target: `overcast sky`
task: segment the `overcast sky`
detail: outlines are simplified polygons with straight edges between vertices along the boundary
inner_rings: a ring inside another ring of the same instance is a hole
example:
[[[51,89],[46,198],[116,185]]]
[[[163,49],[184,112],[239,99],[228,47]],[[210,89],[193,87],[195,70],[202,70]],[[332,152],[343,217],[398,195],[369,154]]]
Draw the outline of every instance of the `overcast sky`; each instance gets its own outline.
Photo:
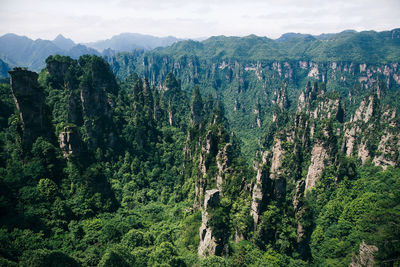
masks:
[[[400,0],[219,0],[64,0],[0,0],[0,35],[11,32],[32,38],[53,39],[60,33],[77,42],[86,42],[109,38],[114,35],[124,32],[140,33],[161,36],[171,35],[183,38],[193,38],[217,35],[228,35],[242,36],[253,34],[275,38],[286,32],[295,32],[316,34],[338,32],[346,29],[382,31],[400,27]]]

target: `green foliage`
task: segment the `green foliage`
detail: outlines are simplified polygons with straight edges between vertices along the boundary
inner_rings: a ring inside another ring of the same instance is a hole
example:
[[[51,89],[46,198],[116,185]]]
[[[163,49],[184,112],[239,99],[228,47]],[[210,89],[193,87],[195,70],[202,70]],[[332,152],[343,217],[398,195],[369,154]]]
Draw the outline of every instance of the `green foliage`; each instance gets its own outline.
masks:
[[[39,249],[32,251],[25,251],[22,256],[21,263],[20,261],[20,266],[33,267],[54,266],[70,267],[74,267],[81,266],[75,260],[62,252],[46,250],[47,249]]]
[[[329,265],[340,264],[348,264],[353,254],[358,252],[358,246],[363,240],[368,244],[373,244],[378,246],[379,250],[375,256],[380,260],[387,260],[394,259],[399,247],[390,241],[395,239],[399,232],[392,228],[399,224],[396,212],[399,206],[398,201],[393,200],[399,189],[398,179],[399,175],[398,169],[390,169],[386,171],[381,171],[373,166],[364,166],[359,171],[355,180],[349,180],[346,178],[338,184],[336,190],[329,194],[324,193],[327,189],[320,191],[322,183],[312,192],[307,196],[309,203],[314,202],[312,209],[315,211],[316,225],[311,238],[311,248],[314,261],[318,264],[325,264]],[[316,202],[315,199],[319,198],[324,195],[325,200]],[[380,214],[392,214],[390,218]],[[388,241],[395,246],[387,247]]]
[[[284,111],[271,102],[273,95],[264,86],[281,88],[282,80],[270,62],[261,62],[262,74],[243,69],[240,64],[253,64],[252,59],[273,56],[259,51],[275,52],[288,45],[250,35],[242,40],[222,37],[211,38],[203,43],[189,41],[147,54],[117,55],[129,70],[116,65],[110,67],[130,75],[126,80],[117,82],[106,62],[98,56],[84,56],[77,60],[61,56],[49,57],[38,79],[45,92],[47,115],[52,118],[48,132],[34,140],[31,150],[24,150],[21,139],[24,129],[8,86],[0,83],[0,265],[46,266],[268,266],[347,265],[362,240],[379,247],[376,257],[379,264],[395,259],[399,252],[398,240],[399,232],[399,168],[393,168],[383,171],[369,165],[359,166],[357,159],[345,157],[339,152],[341,137],[334,137],[342,122],[337,118],[321,120],[309,118],[304,112],[293,118],[305,130],[294,133],[293,141],[281,131],[289,126],[295,106],[286,105]],[[256,230],[252,215],[252,193],[256,174],[248,162],[259,143],[257,139],[268,131],[264,141],[259,141],[268,149],[274,137],[281,137],[283,153],[281,178],[270,180],[268,161],[264,166],[265,197]],[[309,166],[311,145],[317,139],[325,142],[333,152],[334,164],[326,167],[316,187],[299,198],[301,213],[292,206],[297,183],[303,179]],[[221,180],[219,205],[208,209],[208,224],[216,240],[224,245],[218,256],[198,258],[199,230],[202,220],[203,191],[217,188],[217,177]],[[309,81],[304,70],[293,68],[295,78],[282,85],[292,100],[298,97],[298,89]],[[322,49],[318,44],[324,41],[309,38],[301,41],[299,49]],[[368,147],[376,150],[382,128],[368,132],[372,140]],[[160,57],[168,49],[188,49],[172,61],[168,55]],[[182,70],[172,69],[168,65],[159,64],[160,60],[182,64]],[[304,136],[310,123],[316,123],[314,138]],[[302,244],[298,239],[298,219],[306,233]],[[312,248],[310,257],[299,252],[304,242]],[[339,93],[326,93],[323,100],[338,99]],[[323,84],[315,84],[312,89],[310,82],[308,90],[325,89]],[[148,79],[129,73],[132,69],[146,75]],[[316,95],[311,94],[313,109],[318,105]],[[272,111],[278,113],[277,120],[272,124]],[[262,119],[262,127],[256,126],[256,118]],[[223,69],[221,59],[232,67]],[[212,72],[208,67],[210,62],[216,63]],[[65,142],[60,150],[61,138]],[[288,51],[295,54],[298,48]],[[190,102],[187,92],[192,92]]]

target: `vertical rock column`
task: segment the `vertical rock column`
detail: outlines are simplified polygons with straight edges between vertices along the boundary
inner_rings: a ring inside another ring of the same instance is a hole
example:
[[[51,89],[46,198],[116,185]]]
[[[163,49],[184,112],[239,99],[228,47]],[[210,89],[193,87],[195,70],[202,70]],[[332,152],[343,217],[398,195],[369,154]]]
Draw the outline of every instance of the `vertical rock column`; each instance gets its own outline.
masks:
[[[200,228],[200,241],[198,249],[198,255],[203,256],[216,255],[221,254],[223,247],[222,241],[216,239],[210,226],[209,225],[210,217],[208,211],[209,208],[215,208],[219,206],[220,196],[220,191],[216,189],[208,190],[205,192],[204,207],[202,213],[202,224]]]
[[[10,83],[12,92],[16,106],[17,107],[22,124],[23,130],[23,139],[24,147],[29,149],[32,145],[36,138],[46,133],[45,129],[46,125],[45,114],[45,96],[37,81],[38,77],[37,73],[17,68],[9,72],[11,76]]]

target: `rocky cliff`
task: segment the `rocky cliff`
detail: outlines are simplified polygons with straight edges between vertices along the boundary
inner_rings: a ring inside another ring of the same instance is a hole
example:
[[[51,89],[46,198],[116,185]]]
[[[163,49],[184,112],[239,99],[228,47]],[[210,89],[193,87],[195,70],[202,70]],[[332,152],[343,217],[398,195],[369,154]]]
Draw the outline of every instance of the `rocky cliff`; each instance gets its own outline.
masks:
[[[209,214],[209,210],[213,209],[218,207],[220,200],[220,191],[216,189],[212,189],[205,192],[202,214],[202,223],[200,229],[200,242],[198,248],[198,255],[202,256],[221,255],[223,247],[222,241],[213,234],[213,230],[209,224],[211,219]]]
[[[15,103],[21,120],[23,131],[23,141],[26,148],[30,148],[38,136],[49,136],[50,132],[48,131],[50,124],[48,118],[48,113],[46,109],[44,92],[38,83],[38,74],[30,71],[16,68],[9,72],[11,78],[10,80],[11,88]]]
[[[342,151],[348,156],[357,156],[364,164],[367,160],[371,159],[375,165],[381,166],[385,169],[389,166],[396,166],[399,161],[399,154],[398,149],[399,145],[398,134],[399,124],[396,118],[396,110],[381,104],[377,94],[373,94],[363,99],[350,121],[345,124],[344,137],[343,136]]]

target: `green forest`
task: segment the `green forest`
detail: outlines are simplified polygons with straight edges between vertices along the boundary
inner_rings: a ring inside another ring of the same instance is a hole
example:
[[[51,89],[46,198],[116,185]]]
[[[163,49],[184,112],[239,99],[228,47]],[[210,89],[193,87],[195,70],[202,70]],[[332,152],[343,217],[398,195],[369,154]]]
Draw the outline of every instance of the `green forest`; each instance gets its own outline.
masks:
[[[46,67],[37,73],[21,68],[10,70],[10,79],[0,80],[0,266],[316,266],[400,266],[400,119],[399,115],[400,69],[397,58],[390,53],[382,60],[386,47],[365,57],[361,52],[338,59],[334,57],[336,49],[341,51],[351,40],[368,38],[372,33],[356,35],[343,33],[335,47],[326,47],[322,40],[304,38],[300,42],[315,42],[319,44],[298,58],[268,58],[273,52],[267,41],[254,36],[234,39],[215,37],[202,42],[182,41],[170,47],[147,52],[121,53],[111,57],[83,55],[78,59],[57,55],[46,58]],[[396,51],[400,42],[394,40],[386,43]],[[290,40],[277,46],[291,48]],[[295,56],[301,48],[297,42]]]

